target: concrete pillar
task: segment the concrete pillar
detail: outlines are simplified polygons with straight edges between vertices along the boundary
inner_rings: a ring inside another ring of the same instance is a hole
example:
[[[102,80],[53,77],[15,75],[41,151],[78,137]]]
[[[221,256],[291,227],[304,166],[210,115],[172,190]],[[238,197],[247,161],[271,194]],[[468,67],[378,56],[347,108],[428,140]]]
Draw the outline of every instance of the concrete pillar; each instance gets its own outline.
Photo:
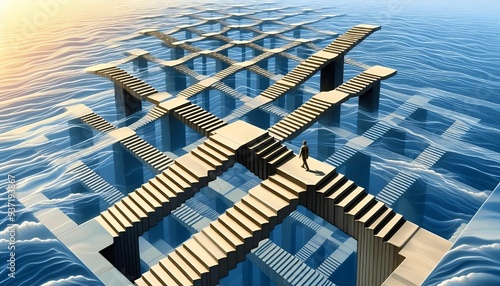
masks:
[[[427,183],[419,177],[401,196],[396,200],[392,206],[394,210],[404,216],[406,220],[408,220],[418,225],[422,225],[426,207]]]
[[[361,135],[374,125],[374,117],[376,118],[378,115],[379,102],[380,94],[380,81],[376,81],[370,89],[359,97],[359,109],[357,121],[357,134]]]
[[[359,97],[359,108],[365,111],[370,112],[377,112],[379,108],[380,88],[380,81],[376,81],[368,91],[363,94]]]
[[[226,63],[219,60],[216,60],[216,73],[217,73],[229,67],[230,66]],[[233,88],[235,88],[235,75],[233,74],[224,79],[223,82],[227,85]],[[220,54],[227,57],[228,55],[228,49],[226,49],[219,52],[219,54]]]
[[[203,75],[207,75],[207,59],[206,57],[202,57],[202,73]]]
[[[330,127],[340,127],[340,119],[341,105],[337,105],[332,108],[319,119],[318,130],[318,144],[317,148],[318,152],[318,160],[324,161],[335,152],[335,140],[336,138],[335,133],[328,129]]]
[[[133,114],[138,111],[142,110],[142,100],[138,99],[133,96],[127,91],[120,86],[114,83],[115,95],[115,101],[118,117],[118,119],[123,119],[121,118],[127,117]],[[128,125],[130,122],[125,123]]]
[[[286,99],[286,109],[290,112],[291,112],[300,107],[303,103],[303,91],[300,89],[295,89],[285,95]]]
[[[118,142],[112,145],[113,151],[114,166],[115,178],[115,183],[120,186],[124,186],[126,193],[133,191],[144,183],[143,170],[143,164],[137,159]]]
[[[270,114],[257,108],[247,113],[248,122],[260,128],[267,130],[270,126]]]
[[[236,107],[236,99],[222,92],[221,93],[221,98],[220,96],[221,101],[221,105],[224,109],[223,112],[223,116],[226,116],[230,114]]]
[[[275,72],[278,74],[287,74],[289,70],[288,63],[289,59],[280,55],[276,55],[275,60],[276,61],[275,68]]]
[[[257,93],[259,94],[264,90],[270,86],[270,79],[266,77],[260,75],[256,75],[257,79]],[[267,70],[268,68],[268,61],[268,59],[260,61],[257,65],[261,68]],[[262,52],[254,49],[253,52],[253,56],[256,57],[262,54]],[[260,40],[255,43],[261,46],[263,46],[264,40]]]
[[[320,91],[329,91],[334,89],[339,86],[343,83],[344,67],[344,56],[339,55],[336,60],[332,62],[326,66],[321,70],[320,77]]]
[[[134,70],[145,71],[147,72],[148,66],[148,61],[144,58],[140,56],[133,60],[133,62]]]
[[[356,152],[346,163],[346,174],[347,178],[354,181],[357,185],[369,190],[370,178],[371,155],[366,154],[360,151]]]
[[[210,102],[210,91],[208,90],[206,90],[201,93],[201,101],[202,99],[200,106],[204,109],[210,112],[211,105]]]
[[[405,156],[406,138],[406,134],[404,131],[393,128],[386,133],[387,134],[383,137],[386,142],[387,142],[388,146],[388,149],[398,154]]]
[[[164,151],[173,151],[180,148],[184,147],[186,144],[186,126],[180,121],[169,114],[160,118],[161,129],[162,145]]]
[[[172,93],[178,92],[183,90],[187,88],[187,83],[186,76],[183,74],[174,69],[174,68],[167,67],[165,68],[164,68],[166,80],[166,91]]]

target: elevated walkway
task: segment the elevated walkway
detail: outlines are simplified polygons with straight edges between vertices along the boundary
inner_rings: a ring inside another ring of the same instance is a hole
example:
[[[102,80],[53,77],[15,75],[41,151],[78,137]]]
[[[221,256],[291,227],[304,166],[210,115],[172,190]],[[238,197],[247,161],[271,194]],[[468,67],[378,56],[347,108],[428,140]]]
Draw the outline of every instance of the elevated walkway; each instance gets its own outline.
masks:
[[[131,75],[127,72],[119,68],[114,66],[104,65],[99,65],[94,67],[86,70],[87,71],[101,76],[109,79],[118,86],[127,91],[131,95],[136,98],[140,100],[146,99],[149,96],[158,92],[157,90],[145,82]]]
[[[297,109],[270,128],[268,130],[271,135],[281,141],[288,140],[293,138],[312,125],[317,121],[325,114],[334,107],[339,105],[352,97],[359,96],[370,89],[373,85],[378,83],[382,80],[393,76],[396,72],[395,70],[378,66],[376,66],[367,70],[338,87],[333,91],[322,92],[314,96],[309,100]]]

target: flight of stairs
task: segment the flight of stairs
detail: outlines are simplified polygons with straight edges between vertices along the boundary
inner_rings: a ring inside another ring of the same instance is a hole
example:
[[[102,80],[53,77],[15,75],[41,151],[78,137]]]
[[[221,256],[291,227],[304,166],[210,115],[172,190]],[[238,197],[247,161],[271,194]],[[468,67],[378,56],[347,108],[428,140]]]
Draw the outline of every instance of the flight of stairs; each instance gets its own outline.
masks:
[[[274,138],[270,136],[266,132],[266,135],[255,143],[251,144],[241,152],[241,156],[239,156],[238,161],[248,168],[249,170],[260,178],[265,180],[271,175],[275,173],[277,167],[289,160],[294,156],[293,151],[289,149]]]
[[[145,273],[134,284],[139,285],[214,285],[218,283],[219,279],[227,275],[229,270],[235,268],[237,264],[245,259],[245,255],[258,245],[261,240],[268,237],[271,230],[295,209],[304,193],[306,188],[304,184],[297,184],[290,175],[283,174],[277,174],[270,177],[260,185],[250,190],[248,195],[244,197],[231,208],[221,215],[207,227],[180,246]]]
[[[140,187],[100,215],[104,222],[104,227],[116,238],[130,234],[139,236],[160,221],[173,210],[178,207],[203,187],[208,185],[209,181],[214,180],[216,176],[234,165],[236,150],[232,150],[213,139],[208,139],[201,145],[187,154],[176,159],[170,167]]]

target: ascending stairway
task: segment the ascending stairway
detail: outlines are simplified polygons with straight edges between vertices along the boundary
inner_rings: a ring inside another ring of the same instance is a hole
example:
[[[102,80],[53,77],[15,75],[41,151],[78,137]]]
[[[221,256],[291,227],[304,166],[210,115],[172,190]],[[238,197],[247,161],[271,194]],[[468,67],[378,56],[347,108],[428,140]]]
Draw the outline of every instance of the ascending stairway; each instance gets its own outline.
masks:
[[[278,141],[267,134],[261,140],[254,144],[249,146],[246,153],[239,161],[252,172],[262,179],[267,179],[269,175],[276,173],[276,168],[293,157],[293,151],[289,149]]]
[[[237,263],[245,260],[245,254],[257,246],[260,240],[268,237],[271,230],[293,211],[298,204],[300,194],[305,192],[305,186],[298,185],[285,176],[277,174],[270,177],[260,185],[250,190],[248,195],[244,197],[237,203],[200,232],[196,234],[167,257],[154,266],[139,279],[135,283],[139,285],[213,285],[231,269],[235,267]]]
[[[212,132],[228,124],[211,113],[196,105],[197,104],[188,103],[181,107],[173,110],[173,115],[178,119],[199,133],[206,137],[210,136]]]
[[[178,158],[168,169],[149,181],[107,210],[101,213],[102,224],[114,237],[130,235],[134,237],[139,236],[157,223],[192,196],[201,188],[205,186],[219,174],[231,167],[234,163],[236,150],[231,150],[218,141],[215,135],[213,139],[209,139],[192,152]]]
[[[78,166],[68,172],[75,174],[77,178],[79,178],[86,187],[92,191],[100,195],[109,205],[113,204],[124,196],[120,191],[111,185],[107,182],[100,176],[83,163],[79,162]]]
[[[155,171],[160,172],[164,170],[173,163],[173,160],[166,155],[135,134],[120,141],[125,148],[131,151],[132,154],[140,160],[145,162],[155,170]]]

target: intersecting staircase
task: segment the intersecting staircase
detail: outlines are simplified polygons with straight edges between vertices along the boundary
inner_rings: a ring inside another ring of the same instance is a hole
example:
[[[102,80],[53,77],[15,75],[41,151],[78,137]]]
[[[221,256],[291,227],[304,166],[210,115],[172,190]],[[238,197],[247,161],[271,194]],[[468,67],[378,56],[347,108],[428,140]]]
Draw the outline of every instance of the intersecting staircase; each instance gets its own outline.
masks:
[[[299,197],[303,197],[306,187],[303,183],[294,182],[289,174],[275,174],[258,186],[250,190],[248,194],[209,225],[175,250],[135,281],[135,285],[215,285],[221,277],[226,276],[229,270],[235,268],[237,264],[245,259],[245,255],[258,245],[259,241],[269,236],[270,231],[295,209],[299,202]]]
[[[297,109],[268,129],[269,133],[276,138],[281,141],[295,136],[312,125],[333,106],[330,103],[313,97]]]
[[[162,117],[166,115],[167,113],[165,110],[158,106],[155,106],[144,116],[132,124],[127,127],[133,130],[136,130],[152,122],[157,120]]]
[[[191,197],[201,188],[207,185],[209,181],[214,180],[216,176],[234,165],[236,150],[232,150],[215,139],[207,139],[207,140],[191,152],[176,159],[174,163],[166,170],[149,181],[107,210],[102,212],[100,216],[103,220],[103,226],[116,238],[129,235],[133,237],[138,237]]]

